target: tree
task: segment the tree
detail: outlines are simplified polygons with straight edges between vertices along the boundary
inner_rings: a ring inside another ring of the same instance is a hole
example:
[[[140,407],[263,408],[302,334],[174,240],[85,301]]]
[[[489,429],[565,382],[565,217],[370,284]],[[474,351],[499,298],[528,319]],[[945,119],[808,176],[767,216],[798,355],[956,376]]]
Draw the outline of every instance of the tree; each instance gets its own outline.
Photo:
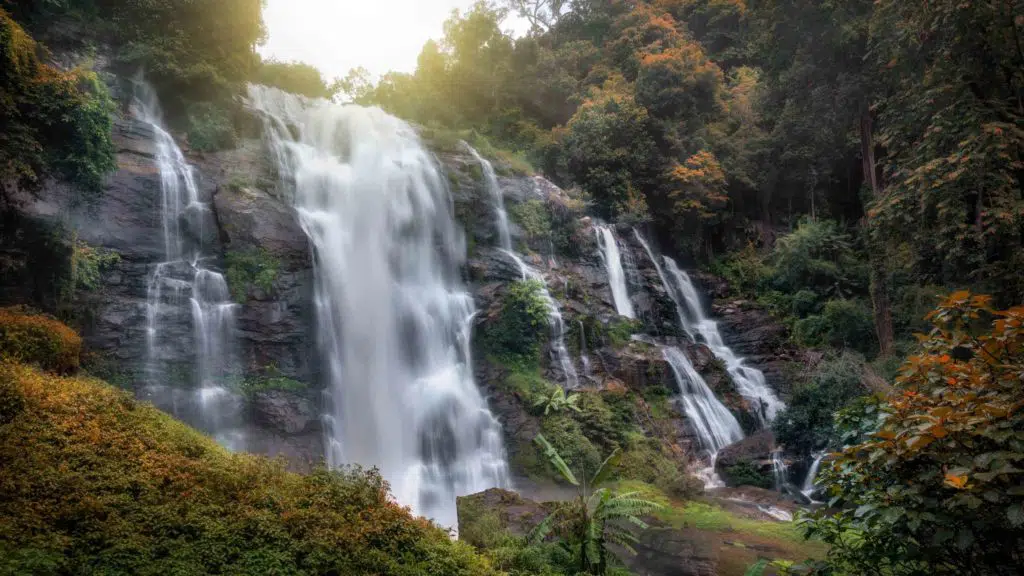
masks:
[[[548,31],[556,24],[570,4],[572,0],[504,0],[505,4],[510,10],[514,11],[529,22],[534,33],[542,33]]]
[[[661,505],[638,497],[638,492],[617,494],[607,488],[600,486],[610,478],[621,457],[620,449],[615,449],[595,472],[588,485],[580,483],[556,450],[542,435],[537,435],[535,441],[549,461],[567,482],[579,488],[577,499],[560,505],[531,532],[530,539],[537,543],[553,533],[565,539],[568,544],[578,546],[580,569],[583,573],[603,575],[607,573],[609,545],[617,545],[635,554],[632,545],[639,542],[627,525],[647,529],[647,525],[639,517],[660,509]]]
[[[831,545],[827,562],[835,569],[868,574],[1017,574],[1024,559],[1024,401],[1020,393],[1024,369],[1024,305],[998,312],[991,307],[992,298],[963,291],[949,295],[929,317],[934,326],[928,335],[920,335],[921,353],[909,358],[901,369],[895,393],[883,404],[883,416],[866,439],[862,430],[852,431],[862,440],[840,451],[822,474],[822,480],[832,498],[830,505],[843,507],[838,513],[820,511],[809,518],[807,534],[820,537]],[[848,421],[871,422],[867,419],[844,417]]]

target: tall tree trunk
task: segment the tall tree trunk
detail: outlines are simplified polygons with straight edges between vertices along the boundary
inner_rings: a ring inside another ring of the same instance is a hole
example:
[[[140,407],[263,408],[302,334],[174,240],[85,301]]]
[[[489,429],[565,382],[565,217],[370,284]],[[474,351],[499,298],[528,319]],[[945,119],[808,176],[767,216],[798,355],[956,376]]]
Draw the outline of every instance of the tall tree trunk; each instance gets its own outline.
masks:
[[[871,211],[866,209],[864,220],[864,229],[867,239],[868,254],[870,273],[870,289],[875,327],[881,356],[891,355],[894,338],[888,282],[888,273],[885,262],[885,243],[874,238]],[[873,122],[870,108],[865,105],[861,115],[860,129],[861,135],[862,161],[865,182],[871,186],[872,199],[879,199],[883,195],[876,168],[873,134]]]

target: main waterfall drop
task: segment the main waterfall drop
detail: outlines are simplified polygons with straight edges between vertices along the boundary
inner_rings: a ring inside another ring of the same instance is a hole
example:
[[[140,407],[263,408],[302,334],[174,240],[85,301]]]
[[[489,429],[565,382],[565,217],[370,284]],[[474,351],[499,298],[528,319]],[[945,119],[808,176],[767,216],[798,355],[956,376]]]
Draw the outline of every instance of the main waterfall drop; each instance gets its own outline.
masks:
[[[330,466],[352,463],[379,467],[399,501],[444,526],[456,526],[455,496],[509,484],[501,431],[474,382],[469,347],[474,302],[459,280],[466,249],[463,233],[454,220],[452,202],[439,169],[410,126],[378,109],[310,101],[273,89],[255,85],[249,89],[249,105],[264,118],[266,138],[274,152],[284,187],[292,189],[300,221],[315,250],[315,302],[324,375],[329,385],[329,413],[325,419]]]
[[[632,319],[636,317],[632,303],[629,297],[626,275],[623,268],[621,255],[615,235],[610,227],[602,225],[596,225],[595,231],[601,256],[607,270],[615,307],[618,314]]]

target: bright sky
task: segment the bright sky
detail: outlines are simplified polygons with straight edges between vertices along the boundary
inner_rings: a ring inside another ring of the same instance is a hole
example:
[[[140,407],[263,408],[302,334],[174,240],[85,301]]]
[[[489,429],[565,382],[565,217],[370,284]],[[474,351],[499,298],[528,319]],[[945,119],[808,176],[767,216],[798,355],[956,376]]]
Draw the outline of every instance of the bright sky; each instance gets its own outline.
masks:
[[[284,61],[303,61],[318,67],[327,79],[344,76],[352,67],[363,66],[375,76],[392,70],[410,72],[416,68],[416,60],[424,43],[430,39],[440,39],[443,35],[443,23],[455,7],[465,12],[475,0],[268,0],[263,15],[270,35],[267,44],[259,49],[262,55]],[[507,21],[502,27],[512,26],[513,22]]]

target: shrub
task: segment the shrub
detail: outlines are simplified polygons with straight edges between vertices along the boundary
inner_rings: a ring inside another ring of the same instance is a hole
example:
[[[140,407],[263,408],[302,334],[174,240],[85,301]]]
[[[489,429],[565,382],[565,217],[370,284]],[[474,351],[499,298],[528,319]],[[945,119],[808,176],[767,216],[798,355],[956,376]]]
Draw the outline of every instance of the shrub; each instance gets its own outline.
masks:
[[[759,471],[750,461],[741,461],[733,465],[723,468],[721,472],[724,481],[731,486],[752,486],[767,489],[771,489],[773,485],[773,479]]]
[[[544,202],[536,198],[510,206],[509,212],[512,220],[521,227],[529,240],[534,241],[546,239],[551,235],[552,228],[550,215]]]
[[[13,364],[3,359],[0,363],[0,427],[13,420],[24,408],[24,399],[14,380],[16,374],[14,368]]]
[[[778,415],[773,424],[776,440],[791,452],[807,456],[817,450],[823,449],[834,442],[833,414],[867,392],[862,383],[864,360],[858,353],[845,352],[838,356],[824,361],[806,384],[796,385],[786,409]]]
[[[772,287],[790,293],[795,293],[803,289],[813,290],[817,294],[834,298],[865,293],[867,285],[867,270],[865,262],[859,258],[851,240],[834,221],[803,219],[793,232],[778,239],[771,255],[772,272],[769,281]]]
[[[589,475],[596,471],[602,461],[601,452],[583,432],[581,425],[571,417],[567,415],[558,414],[545,418],[542,423],[541,429],[543,434],[555,448],[574,472],[585,475]],[[550,469],[544,462],[540,462],[545,474],[551,475]]]
[[[873,352],[877,347],[874,325],[870,308],[859,300],[831,300],[825,304],[821,314],[798,320],[794,326],[794,338],[799,344],[810,347],[831,346],[838,348],[849,348],[865,353]]]
[[[19,308],[0,308],[0,354],[3,358],[27,363],[36,364],[45,369],[60,373],[69,373],[78,370],[82,345],[81,338],[70,328],[56,319],[40,314],[35,314]]]
[[[201,102],[190,105],[187,116],[187,137],[189,145],[194,151],[209,152],[233,148],[237,145],[237,134],[229,112],[223,106],[210,102]]]
[[[490,353],[507,363],[522,362],[534,364],[538,361],[541,344],[546,341],[549,333],[548,315],[549,311],[543,297],[544,286],[539,280],[524,280],[509,285],[500,314],[494,321],[489,323],[485,331],[485,341]]]
[[[300,62],[281,62],[274,60],[266,60],[259,65],[255,80],[256,83],[279,88],[284,91],[313,98],[330,98],[334,92],[326,84],[320,71],[316,68],[308,64]]]
[[[92,379],[55,377],[24,366],[16,366],[14,382],[25,399],[25,409],[0,429],[0,487],[0,574],[285,574],[297,576],[327,574],[377,574],[477,576],[495,574],[487,561],[423,519],[415,518],[390,498],[388,485],[376,471],[351,468],[300,475],[288,472],[283,463],[245,454],[232,454],[205,436],[125,393]]]
[[[262,249],[251,249],[246,251],[229,252],[226,257],[226,278],[233,297],[236,302],[244,302],[250,290],[254,287],[268,293],[272,290],[279,273],[280,262],[268,252]]]

